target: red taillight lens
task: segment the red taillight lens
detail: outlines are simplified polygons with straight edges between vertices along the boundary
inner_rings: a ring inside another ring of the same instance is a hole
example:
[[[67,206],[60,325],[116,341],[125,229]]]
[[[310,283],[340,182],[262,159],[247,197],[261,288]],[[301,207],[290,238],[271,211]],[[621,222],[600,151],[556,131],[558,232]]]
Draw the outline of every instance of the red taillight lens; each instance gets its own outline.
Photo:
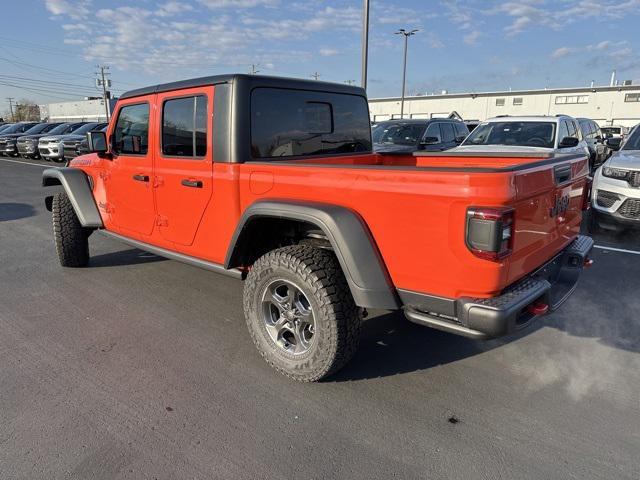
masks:
[[[509,207],[472,207],[467,210],[466,241],[467,246],[472,253],[480,258],[493,261],[499,261],[510,254],[513,248],[515,211]]]
[[[590,199],[591,197],[593,180],[592,178],[588,178],[585,185],[584,192],[582,210],[585,211],[589,210],[591,207]]]

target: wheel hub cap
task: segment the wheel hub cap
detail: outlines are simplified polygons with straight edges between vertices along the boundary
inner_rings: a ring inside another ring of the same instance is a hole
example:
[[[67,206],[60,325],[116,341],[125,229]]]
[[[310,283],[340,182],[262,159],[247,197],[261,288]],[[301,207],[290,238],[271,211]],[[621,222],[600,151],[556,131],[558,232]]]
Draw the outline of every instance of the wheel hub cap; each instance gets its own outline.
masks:
[[[262,306],[263,320],[267,331],[272,340],[283,350],[291,354],[300,355],[308,351],[312,344],[315,332],[315,318],[309,301],[300,287],[287,280],[275,280],[266,287],[262,299]]]

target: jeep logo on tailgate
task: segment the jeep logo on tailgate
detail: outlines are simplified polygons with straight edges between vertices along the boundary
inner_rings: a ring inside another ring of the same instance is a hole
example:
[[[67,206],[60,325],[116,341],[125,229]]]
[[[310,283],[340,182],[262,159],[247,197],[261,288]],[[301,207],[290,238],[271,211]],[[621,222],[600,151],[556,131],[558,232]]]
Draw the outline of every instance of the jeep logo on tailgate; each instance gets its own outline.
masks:
[[[569,195],[556,195],[555,205],[550,209],[550,216],[555,217],[560,215],[564,213],[568,210],[570,199]]]

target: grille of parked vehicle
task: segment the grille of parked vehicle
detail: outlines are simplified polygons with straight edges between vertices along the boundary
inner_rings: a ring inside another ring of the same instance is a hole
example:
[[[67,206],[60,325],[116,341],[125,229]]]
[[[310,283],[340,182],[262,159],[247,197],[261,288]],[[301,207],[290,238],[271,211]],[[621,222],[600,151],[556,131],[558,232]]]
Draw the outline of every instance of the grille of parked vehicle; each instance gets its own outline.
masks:
[[[598,190],[597,198],[597,202],[599,206],[606,208],[611,208],[615,202],[619,200],[619,196],[616,194],[608,191]]]
[[[66,159],[73,158],[78,155],[77,146],[83,141],[74,139],[72,140],[66,140],[62,142],[63,144],[64,156]]]
[[[640,171],[630,171],[628,175],[628,183],[633,187],[640,187]]]
[[[626,218],[635,219],[640,219],[640,199],[627,199],[618,210],[618,213]]]

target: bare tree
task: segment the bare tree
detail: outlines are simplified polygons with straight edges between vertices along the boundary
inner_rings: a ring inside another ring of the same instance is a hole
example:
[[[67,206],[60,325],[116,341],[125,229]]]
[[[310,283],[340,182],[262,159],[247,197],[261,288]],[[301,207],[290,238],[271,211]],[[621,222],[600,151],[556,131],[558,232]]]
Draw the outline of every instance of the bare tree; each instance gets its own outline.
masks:
[[[27,99],[22,99],[15,105],[14,109],[15,121],[36,121],[40,120],[40,110],[37,104],[31,100]]]

